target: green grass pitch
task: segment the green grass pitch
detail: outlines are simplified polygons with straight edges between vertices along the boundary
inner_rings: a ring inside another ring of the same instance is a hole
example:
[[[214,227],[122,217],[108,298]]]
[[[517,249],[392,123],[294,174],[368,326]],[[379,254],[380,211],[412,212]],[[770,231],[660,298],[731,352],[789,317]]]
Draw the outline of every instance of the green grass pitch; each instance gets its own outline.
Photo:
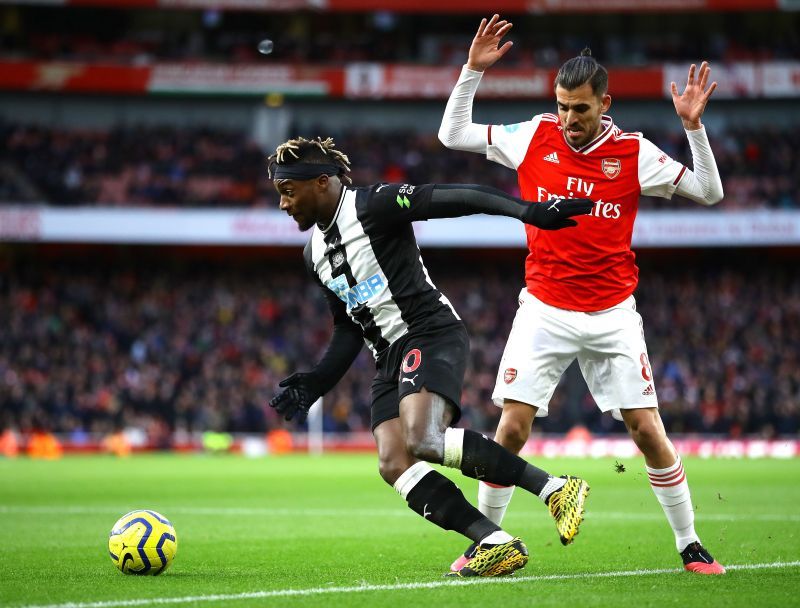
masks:
[[[525,540],[532,556],[528,566],[513,577],[473,581],[448,581],[441,576],[466,543],[458,534],[443,531],[412,513],[397,494],[378,477],[375,455],[279,456],[253,460],[232,456],[147,455],[125,459],[75,456],[55,462],[0,460],[0,607],[49,606],[92,608],[152,605],[218,607],[292,606],[430,606],[641,607],[681,606],[712,607],[800,606],[800,460],[684,460],[696,507],[698,533],[716,558],[731,569],[724,577],[706,577],[682,572],[670,530],[651,491],[640,458],[623,461],[628,471],[615,473],[614,460],[541,460],[537,463],[556,475],[568,472],[586,477],[592,485],[585,522],[574,544],[563,548],[547,511],[539,500],[517,490],[504,526]],[[106,552],[107,533],[118,517],[134,508],[152,508],[168,516],[177,530],[179,546],[174,565],[160,577],[128,577],[115,570]],[[475,498],[476,482],[451,474],[470,500]]]

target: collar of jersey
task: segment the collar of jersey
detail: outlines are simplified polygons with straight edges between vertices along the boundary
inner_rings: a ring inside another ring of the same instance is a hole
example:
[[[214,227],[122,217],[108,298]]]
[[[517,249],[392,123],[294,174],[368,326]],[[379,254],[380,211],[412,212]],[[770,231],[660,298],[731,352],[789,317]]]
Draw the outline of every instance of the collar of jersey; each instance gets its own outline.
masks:
[[[342,207],[344,199],[347,189],[343,183],[342,186],[338,204],[335,212],[333,217],[328,225],[324,226],[317,224],[322,233],[327,233],[334,224],[335,224]]]
[[[614,126],[613,121],[610,116],[604,115],[601,118],[601,123],[604,127],[600,134],[592,141],[579,148],[576,148],[570,145],[565,136],[562,128],[562,136],[567,146],[574,151],[583,154],[588,154],[601,145],[610,137]]]

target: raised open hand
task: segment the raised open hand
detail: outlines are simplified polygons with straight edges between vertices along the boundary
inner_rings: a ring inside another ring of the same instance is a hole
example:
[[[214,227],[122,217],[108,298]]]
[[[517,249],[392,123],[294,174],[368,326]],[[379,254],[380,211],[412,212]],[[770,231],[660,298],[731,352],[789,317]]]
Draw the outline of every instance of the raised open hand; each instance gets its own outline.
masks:
[[[501,39],[512,28],[512,23],[505,20],[500,20],[499,14],[495,14],[488,20],[483,18],[470,47],[467,68],[477,71],[483,71],[492,65],[506,53],[514,45],[510,40],[500,46]]]
[[[683,93],[679,95],[676,83],[671,81],[671,90],[673,102],[677,113],[681,119],[686,130],[695,130],[701,127],[700,119],[703,113],[709,98],[717,86],[716,80],[707,87],[710,70],[708,63],[704,61],[701,65],[696,79],[695,74],[696,65],[692,64],[689,69],[687,84]]]

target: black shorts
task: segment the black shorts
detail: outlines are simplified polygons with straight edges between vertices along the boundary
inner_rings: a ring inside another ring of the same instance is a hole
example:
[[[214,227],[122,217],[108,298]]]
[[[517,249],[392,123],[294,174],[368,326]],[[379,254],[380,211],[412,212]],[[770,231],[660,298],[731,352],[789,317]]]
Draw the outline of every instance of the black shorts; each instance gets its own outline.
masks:
[[[380,424],[388,420],[399,417],[399,401],[407,395],[418,392],[424,387],[430,392],[440,394],[455,406],[455,413],[451,424],[455,425],[461,417],[460,402],[464,375],[469,354],[469,338],[463,323],[429,331],[412,332],[397,340],[390,348],[372,383],[371,427],[373,431]]]

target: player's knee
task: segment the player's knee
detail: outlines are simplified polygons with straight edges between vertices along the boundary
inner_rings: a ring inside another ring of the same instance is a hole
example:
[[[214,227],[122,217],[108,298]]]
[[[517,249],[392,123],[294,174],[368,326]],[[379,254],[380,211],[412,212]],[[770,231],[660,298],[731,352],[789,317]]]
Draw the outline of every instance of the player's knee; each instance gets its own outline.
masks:
[[[649,446],[656,445],[665,438],[663,427],[656,419],[651,417],[647,418],[635,419],[628,424],[630,433],[634,441],[637,445],[644,445]]]
[[[518,453],[525,444],[530,434],[531,427],[530,422],[514,417],[509,417],[501,420],[501,424],[498,427],[495,440],[508,450]]]
[[[443,456],[443,449],[444,439],[442,435],[437,433],[433,433],[428,430],[420,430],[416,432],[410,429],[406,434],[406,449],[410,455],[419,460],[441,463]]]
[[[379,457],[379,474],[386,483],[393,486],[397,480],[414,462],[408,455],[394,455],[386,457]]]
[[[406,449],[414,458],[428,462],[437,462],[441,463],[444,456],[444,434],[435,429],[431,429],[429,425],[411,425],[405,428]]]
[[[413,418],[403,418],[403,434],[406,450],[410,455],[419,460],[441,463],[444,451],[444,431],[432,425],[429,420],[423,417]]]

